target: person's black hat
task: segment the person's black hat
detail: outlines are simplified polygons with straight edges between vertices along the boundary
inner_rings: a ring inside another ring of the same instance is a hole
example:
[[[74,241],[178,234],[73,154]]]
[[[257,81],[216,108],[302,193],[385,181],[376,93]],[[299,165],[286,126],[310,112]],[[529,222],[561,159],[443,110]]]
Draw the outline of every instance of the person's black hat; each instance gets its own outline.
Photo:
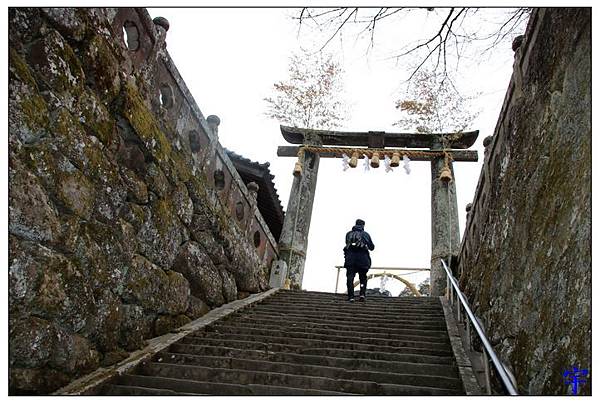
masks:
[[[365,225],[365,221],[361,219],[357,219],[356,222],[355,226],[356,225],[363,225],[363,226]]]

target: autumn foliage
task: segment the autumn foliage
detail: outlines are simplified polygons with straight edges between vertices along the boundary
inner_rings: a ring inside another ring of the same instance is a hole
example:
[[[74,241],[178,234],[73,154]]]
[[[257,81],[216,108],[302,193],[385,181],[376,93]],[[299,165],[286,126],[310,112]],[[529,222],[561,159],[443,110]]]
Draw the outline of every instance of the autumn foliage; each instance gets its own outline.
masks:
[[[478,111],[474,111],[472,105],[473,97],[463,96],[456,90],[447,74],[442,75],[428,70],[419,70],[408,84],[404,96],[396,101],[396,107],[401,113],[401,118],[393,124],[407,130],[415,130],[420,133],[447,132],[460,132],[468,129],[478,115]]]
[[[284,124],[296,127],[327,129],[340,126],[346,115],[346,106],[342,99],[342,77],[343,71],[339,63],[335,61],[331,55],[321,53],[313,54],[302,52],[291,56],[288,69],[289,75],[287,80],[275,82],[273,86],[274,95],[263,99],[268,103],[266,115]]]

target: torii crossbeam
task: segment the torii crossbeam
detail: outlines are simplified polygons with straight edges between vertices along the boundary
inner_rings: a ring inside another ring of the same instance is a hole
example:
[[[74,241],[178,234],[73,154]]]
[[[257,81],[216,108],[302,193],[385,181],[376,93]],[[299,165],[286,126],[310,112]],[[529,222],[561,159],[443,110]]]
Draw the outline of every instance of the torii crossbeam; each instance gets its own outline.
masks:
[[[308,129],[285,126],[280,126],[281,132],[285,140],[292,144],[306,144],[306,139],[316,136],[320,139],[321,145],[350,146],[377,148],[391,147],[424,148],[434,149],[442,147],[444,140],[448,142],[447,148],[456,149],[466,149],[472,146],[479,135],[479,131],[474,131],[455,133],[387,133],[383,131],[355,132]]]
[[[478,161],[477,151],[466,149],[472,146],[479,135],[479,131],[452,133],[391,133],[371,131],[367,132],[352,132],[308,129],[279,126],[284,139],[293,144],[301,144],[301,146],[278,146],[278,157],[297,157],[302,146],[308,151],[303,153],[302,174],[295,176],[292,187],[279,243],[279,267],[285,262],[290,287],[297,289],[301,288],[308,238],[320,157],[333,158],[342,156],[339,147],[362,147],[384,152],[391,147],[404,149],[412,154],[417,153],[411,160],[418,161],[430,161],[432,182],[431,201],[432,245],[431,268],[431,296],[442,295],[445,290],[445,276],[439,258],[458,254],[459,242],[459,229],[455,181],[440,181],[440,174],[444,168],[449,168],[453,178],[452,161]]]

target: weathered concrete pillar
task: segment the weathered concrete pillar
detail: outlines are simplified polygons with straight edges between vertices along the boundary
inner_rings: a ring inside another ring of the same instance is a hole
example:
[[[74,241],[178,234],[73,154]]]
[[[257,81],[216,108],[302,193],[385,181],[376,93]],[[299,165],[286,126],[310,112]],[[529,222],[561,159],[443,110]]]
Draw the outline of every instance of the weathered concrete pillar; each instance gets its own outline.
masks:
[[[454,171],[451,162],[449,164],[453,179],[449,182],[444,182],[439,179],[441,171],[444,166],[444,157],[431,160],[432,189],[431,187],[431,227],[432,231],[431,236],[432,248],[430,277],[431,291],[431,296],[439,296],[445,294],[446,282],[446,276],[443,268],[440,259],[452,254],[458,254],[460,246],[460,238],[458,218],[458,208],[457,203]]]
[[[320,156],[311,152],[305,152],[302,169],[302,174],[294,177],[279,243],[279,259],[287,263],[287,276],[291,289],[301,289],[308,242],[308,237],[314,199],[317,182],[317,178]],[[305,143],[318,146],[322,144],[320,138],[315,136],[315,139],[305,139]]]

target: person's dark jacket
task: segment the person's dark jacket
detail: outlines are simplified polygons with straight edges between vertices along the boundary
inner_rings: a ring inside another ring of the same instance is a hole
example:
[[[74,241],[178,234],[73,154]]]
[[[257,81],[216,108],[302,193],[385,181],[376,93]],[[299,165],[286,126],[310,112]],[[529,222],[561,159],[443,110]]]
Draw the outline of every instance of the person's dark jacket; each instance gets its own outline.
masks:
[[[370,236],[364,229],[364,225],[355,225],[346,235],[346,245],[344,248],[344,256],[345,260],[344,265],[345,268],[369,269],[371,266],[371,260],[369,252],[370,250],[374,250],[374,245]],[[356,248],[349,246],[350,242],[350,237],[353,231],[358,231],[368,249]]]

